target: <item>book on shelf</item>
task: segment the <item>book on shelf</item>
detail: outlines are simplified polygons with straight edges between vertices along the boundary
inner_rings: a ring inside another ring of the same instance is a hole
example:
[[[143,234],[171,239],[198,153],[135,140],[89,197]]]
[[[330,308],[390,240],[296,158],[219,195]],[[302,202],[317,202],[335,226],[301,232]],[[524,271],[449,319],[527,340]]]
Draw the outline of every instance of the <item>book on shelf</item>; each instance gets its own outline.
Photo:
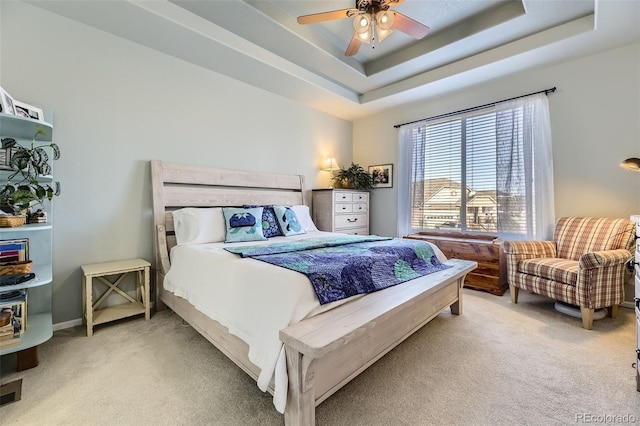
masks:
[[[18,302],[18,305],[11,305],[0,307],[0,348],[6,347],[19,344],[21,339],[22,329],[22,316],[25,311],[21,305],[27,301],[23,302]],[[14,311],[14,306],[18,306],[18,312]]]
[[[0,263],[4,263],[18,261],[24,261],[29,260],[29,238],[24,238],[22,239],[12,239],[0,240]]]
[[[2,320],[0,322],[0,341],[4,337],[6,340],[7,336],[6,331],[12,328],[13,334],[19,337],[21,333],[25,332],[27,328],[27,303],[28,293],[27,289],[23,289],[0,293],[0,312],[2,316]],[[5,330],[5,335],[2,335],[2,330]]]

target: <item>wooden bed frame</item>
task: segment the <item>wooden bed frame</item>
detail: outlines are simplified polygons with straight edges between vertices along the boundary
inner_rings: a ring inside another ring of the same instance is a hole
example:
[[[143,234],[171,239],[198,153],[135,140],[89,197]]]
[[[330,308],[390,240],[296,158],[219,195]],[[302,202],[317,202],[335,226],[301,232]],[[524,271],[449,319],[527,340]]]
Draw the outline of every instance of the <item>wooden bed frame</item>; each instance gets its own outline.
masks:
[[[289,385],[285,413],[285,425],[313,425],[315,421],[315,407],[448,307],[454,315],[462,314],[462,288],[466,274],[477,266],[476,262],[452,259],[447,262],[451,268],[367,295],[290,326],[280,331],[280,338],[285,347]],[[171,211],[185,207],[238,206],[246,204],[304,205],[304,181],[302,176],[214,168],[176,164],[151,160],[155,245],[155,267],[156,309],[163,309],[165,304],[192,326],[256,381],[260,371],[248,358],[248,344],[229,333],[225,327],[196,310],[189,302],[163,289],[163,280],[170,267],[169,250],[176,244]],[[272,384],[268,390],[273,393]]]

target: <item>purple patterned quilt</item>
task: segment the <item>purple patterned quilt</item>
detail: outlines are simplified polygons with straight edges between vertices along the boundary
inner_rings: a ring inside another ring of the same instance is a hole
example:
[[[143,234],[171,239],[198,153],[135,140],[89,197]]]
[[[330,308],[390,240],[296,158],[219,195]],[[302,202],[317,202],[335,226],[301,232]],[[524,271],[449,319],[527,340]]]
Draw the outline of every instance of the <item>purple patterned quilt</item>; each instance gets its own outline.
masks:
[[[302,273],[308,277],[321,304],[325,304],[355,295],[373,292],[451,267],[438,260],[430,245],[422,241],[372,236],[340,236],[332,238],[300,240],[289,243],[226,248],[230,252],[262,261]]]

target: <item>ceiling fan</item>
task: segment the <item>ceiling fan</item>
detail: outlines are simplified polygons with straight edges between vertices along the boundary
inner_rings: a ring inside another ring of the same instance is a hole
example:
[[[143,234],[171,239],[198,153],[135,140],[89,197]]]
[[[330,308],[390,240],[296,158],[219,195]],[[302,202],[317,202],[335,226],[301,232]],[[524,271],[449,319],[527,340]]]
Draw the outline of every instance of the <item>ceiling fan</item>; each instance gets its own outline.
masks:
[[[355,32],[345,52],[345,56],[352,56],[357,53],[362,43],[370,43],[374,38],[374,29],[380,43],[392,32],[394,28],[411,36],[416,39],[422,39],[429,32],[429,27],[402,14],[389,9],[405,0],[355,0],[355,8],[344,9],[299,16],[296,21],[300,24],[308,24],[331,20],[354,17],[354,24]]]

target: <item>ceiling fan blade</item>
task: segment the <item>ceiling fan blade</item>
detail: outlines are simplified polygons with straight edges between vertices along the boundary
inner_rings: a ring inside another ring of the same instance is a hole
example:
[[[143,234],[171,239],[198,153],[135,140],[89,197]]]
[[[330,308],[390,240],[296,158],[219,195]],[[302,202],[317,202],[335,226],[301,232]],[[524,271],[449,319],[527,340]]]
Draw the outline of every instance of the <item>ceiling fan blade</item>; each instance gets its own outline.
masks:
[[[357,33],[354,33],[354,35],[351,40],[345,52],[345,56],[351,56],[355,55],[358,51],[362,43],[362,41],[357,37]]]
[[[402,14],[394,10],[395,17],[393,27],[394,28],[411,36],[416,39],[421,39],[426,36],[430,29],[429,27]]]
[[[297,22],[300,24],[307,24],[337,19],[347,18],[354,15],[356,12],[357,14],[359,9],[351,8],[349,9],[344,9],[313,14],[308,15],[304,15],[297,18]]]
[[[385,0],[384,3],[387,6],[393,7],[405,1],[403,0]]]

